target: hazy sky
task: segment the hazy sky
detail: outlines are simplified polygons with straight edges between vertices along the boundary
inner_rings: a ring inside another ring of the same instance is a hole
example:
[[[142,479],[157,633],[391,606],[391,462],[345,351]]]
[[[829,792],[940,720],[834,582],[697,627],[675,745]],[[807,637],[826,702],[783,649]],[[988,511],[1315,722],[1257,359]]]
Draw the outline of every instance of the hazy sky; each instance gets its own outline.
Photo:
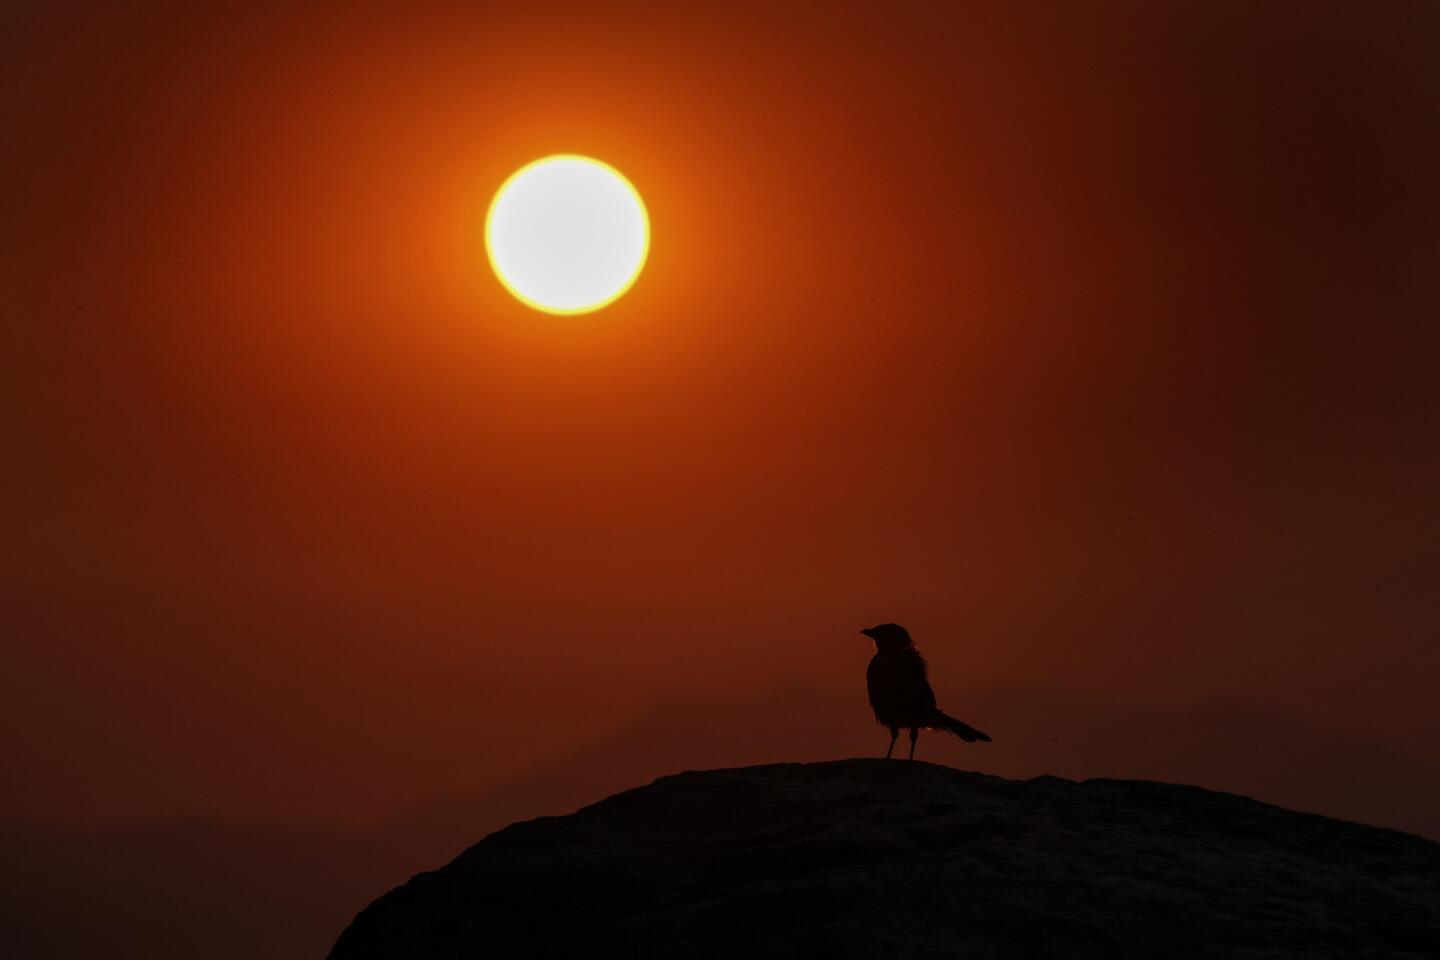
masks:
[[[445,797],[475,796],[565,764],[627,762],[631,772],[884,751],[864,700],[865,625],[901,621],[928,654],[943,707],[996,737],[984,750],[922,737],[921,757],[1008,775],[1106,775],[1183,780],[1440,836],[1439,605],[1440,550],[1440,14],[1428,3],[1132,4],[453,4],[117,8],[35,4],[1,31],[3,282],[0,668],[0,820],[49,826],[174,818],[372,822]],[[575,319],[540,315],[512,300],[489,273],[481,240],[486,203],[506,174],[539,155],[575,151],[614,163],[644,195],[654,225],[650,260],[636,287],[608,310]],[[654,750],[702,715],[704,736]]]

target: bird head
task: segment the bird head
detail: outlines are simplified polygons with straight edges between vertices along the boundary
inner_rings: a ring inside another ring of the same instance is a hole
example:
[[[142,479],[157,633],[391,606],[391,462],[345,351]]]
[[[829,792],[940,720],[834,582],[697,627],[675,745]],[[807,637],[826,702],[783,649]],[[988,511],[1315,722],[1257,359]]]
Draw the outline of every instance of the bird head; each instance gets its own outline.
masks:
[[[878,650],[894,650],[903,649],[911,645],[911,638],[905,628],[897,624],[891,623],[886,623],[859,631],[873,640]]]

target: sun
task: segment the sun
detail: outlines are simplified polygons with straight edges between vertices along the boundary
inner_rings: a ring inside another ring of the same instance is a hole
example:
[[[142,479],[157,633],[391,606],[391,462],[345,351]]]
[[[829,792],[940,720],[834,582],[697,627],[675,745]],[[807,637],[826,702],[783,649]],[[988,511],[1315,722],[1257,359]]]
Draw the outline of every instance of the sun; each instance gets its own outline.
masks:
[[[646,262],[650,239],[649,215],[637,190],[617,169],[599,160],[573,154],[545,156],[520,168],[501,185],[491,203],[486,220],[485,241],[489,260],[500,282],[521,302],[546,313],[570,315],[595,311],[615,301],[633,285]]]

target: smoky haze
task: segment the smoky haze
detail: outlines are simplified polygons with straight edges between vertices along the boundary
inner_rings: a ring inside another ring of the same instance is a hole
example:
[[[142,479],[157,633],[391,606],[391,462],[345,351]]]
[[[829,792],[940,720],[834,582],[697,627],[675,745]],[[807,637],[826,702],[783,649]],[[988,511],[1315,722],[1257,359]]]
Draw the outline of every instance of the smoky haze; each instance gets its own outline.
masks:
[[[38,878],[6,919],[41,944],[106,928],[65,893],[111,883],[116,863],[155,878],[113,901],[140,943],[180,875],[212,885],[212,918],[258,917],[244,955],[312,955],[367,898],[512,819],[563,810],[679,768],[883,753],[863,691],[868,624],[902,622],[931,662],[940,703],[996,737],[982,749],[929,735],[920,758],[1007,775],[1119,776],[1189,782],[1440,838],[1440,728],[1432,573],[1440,564],[1436,237],[1440,235],[1440,16],[1427,4],[1004,8],[970,5],[676,5],[638,3],[500,12],[441,4],[321,15],[268,6],[22,11],[4,43],[3,405],[0,724],[5,842]],[[617,165],[645,197],[654,233],[647,269],[625,298],[589,318],[542,317],[512,300],[487,271],[480,230],[492,190],[522,162],[576,149]],[[135,955],[195,955],[182,934]],[[438,807],[459,812],[426,829],[403,826]],[[356,867],[357,835],[383,852]]]

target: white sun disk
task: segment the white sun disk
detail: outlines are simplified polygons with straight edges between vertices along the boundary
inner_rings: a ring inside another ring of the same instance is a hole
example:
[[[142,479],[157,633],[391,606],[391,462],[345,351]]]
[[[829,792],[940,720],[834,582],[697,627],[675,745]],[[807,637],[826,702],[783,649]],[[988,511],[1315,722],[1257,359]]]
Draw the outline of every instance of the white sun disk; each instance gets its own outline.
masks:
[[[517,171],[500,187],[489,209],[485,234],[487,252],[496,274],[509,291],[527,305],[549,313],[570,314],[589,312],[613,302],[633,284],[645,262],[649,244],[648,216],[638,193],[624,176],[604,162],[577,155],[557,155],[536,160]]]

